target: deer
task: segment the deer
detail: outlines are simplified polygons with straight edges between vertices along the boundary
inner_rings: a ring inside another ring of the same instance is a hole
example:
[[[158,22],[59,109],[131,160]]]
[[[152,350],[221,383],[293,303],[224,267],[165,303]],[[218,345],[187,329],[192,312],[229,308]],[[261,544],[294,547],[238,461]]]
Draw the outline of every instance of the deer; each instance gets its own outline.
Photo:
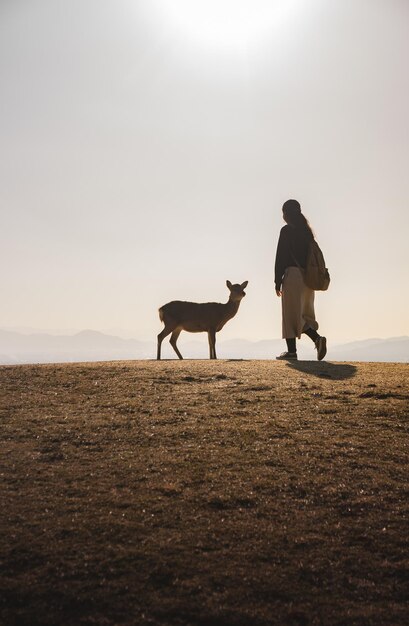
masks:
[[[241,301],[246,294],[243,290],[248,286],[248,281],[238,284],[233,284],[227,279],[226,284],[230,292],[229,300],[226,304],[216,302],[200,303],[181,301],[172,301],[159,308],[159,318],[165,325],[164,329],[158,334],[157,353],[157,360],[161,360],[161,345],[164,338],[171,333],[170,342],[179,359],[184,359],[177,346],[177,340],[182,330],[189,332],[207,332],[210,351],[210,359],[217,359],[215,346],[216,342],[216,333],[220,331],[228,321],[235,316],[239,308]]]

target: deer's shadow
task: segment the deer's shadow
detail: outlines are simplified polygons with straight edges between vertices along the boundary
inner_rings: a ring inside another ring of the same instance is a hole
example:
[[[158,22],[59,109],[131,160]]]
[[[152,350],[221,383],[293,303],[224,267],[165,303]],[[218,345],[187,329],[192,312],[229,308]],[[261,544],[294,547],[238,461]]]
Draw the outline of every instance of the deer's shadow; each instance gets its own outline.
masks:
[[[319,362],[313,361],[287,361],[287,366],[300,372],[321,378],[325,378],[335,380],[342,380],[349,379],[355,376],[357,371],[357,367],[348,363],[332,363],[324,361]]]

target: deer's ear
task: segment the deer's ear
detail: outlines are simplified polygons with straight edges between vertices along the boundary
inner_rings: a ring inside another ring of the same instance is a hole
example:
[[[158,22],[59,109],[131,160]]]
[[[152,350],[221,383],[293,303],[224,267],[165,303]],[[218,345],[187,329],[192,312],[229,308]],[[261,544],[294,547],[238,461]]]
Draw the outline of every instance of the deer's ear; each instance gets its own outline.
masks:
[[[230,291],[232,289],[232,285],[230,281],[228,280],[226,280],[226,284]]]
[[[246,281],[241,284],[241,288],[244,289],[247,287],[248,283],[248,281]]]

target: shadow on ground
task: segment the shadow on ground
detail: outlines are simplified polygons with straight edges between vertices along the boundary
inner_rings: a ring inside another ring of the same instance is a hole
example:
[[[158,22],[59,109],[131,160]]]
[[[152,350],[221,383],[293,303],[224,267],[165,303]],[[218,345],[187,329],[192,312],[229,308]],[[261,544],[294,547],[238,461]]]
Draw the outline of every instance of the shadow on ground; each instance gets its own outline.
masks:
[[[321,378],[326,378],[336,380],[348,379],[354,377],[357,371],[357,367],[353,365],[345,363],[316,362],[314,361],[288,361],[287,366],[298,371]]]

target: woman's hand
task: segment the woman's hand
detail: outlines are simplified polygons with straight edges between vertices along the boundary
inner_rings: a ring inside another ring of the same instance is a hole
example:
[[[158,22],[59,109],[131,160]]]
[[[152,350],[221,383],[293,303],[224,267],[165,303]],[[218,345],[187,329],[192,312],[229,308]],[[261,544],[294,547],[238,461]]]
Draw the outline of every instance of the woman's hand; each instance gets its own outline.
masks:
[[[283,296],[282,295],[282,291],[278,289],[276,289],[276,295],[279,297]]]

